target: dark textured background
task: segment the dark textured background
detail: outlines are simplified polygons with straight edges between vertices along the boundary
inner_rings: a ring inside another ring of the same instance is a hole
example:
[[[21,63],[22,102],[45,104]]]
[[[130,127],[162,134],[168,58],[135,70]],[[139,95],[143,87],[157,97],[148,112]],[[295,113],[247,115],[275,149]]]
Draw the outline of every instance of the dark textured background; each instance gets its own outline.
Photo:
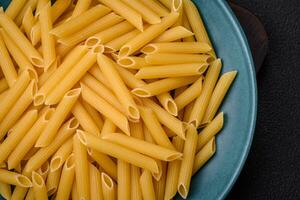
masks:
[[[229,200],[300,200],[300,21],[300,0],[233,0],[231,1],[249,10],[259,18],[265,27],[269,38],[269,50],[266,58],[257,76],[258,90],[258,115],[255,135],[250,153],[244,168],[238,180],[227,198]]]

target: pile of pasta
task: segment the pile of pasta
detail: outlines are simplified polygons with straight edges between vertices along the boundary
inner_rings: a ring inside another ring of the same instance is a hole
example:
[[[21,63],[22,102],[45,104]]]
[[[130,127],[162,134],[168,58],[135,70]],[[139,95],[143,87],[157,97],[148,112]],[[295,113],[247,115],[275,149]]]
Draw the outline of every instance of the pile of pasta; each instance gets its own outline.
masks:
[[[126,199],[138,200],[171,199],[178,193],[184,198],[188,196],[192,176],[213,156],[216,150],[215,135],[222,129],[224,115],[218,110],[237,73],[232,71],[220,75],[222,61],[217,58],[198,11],[191,0],[56,0],[53,4],[48,0],[13,0],[8,8],[0,11],[0,151],[0,194],[7,199],[18,200],[71,199],[75,200]]]

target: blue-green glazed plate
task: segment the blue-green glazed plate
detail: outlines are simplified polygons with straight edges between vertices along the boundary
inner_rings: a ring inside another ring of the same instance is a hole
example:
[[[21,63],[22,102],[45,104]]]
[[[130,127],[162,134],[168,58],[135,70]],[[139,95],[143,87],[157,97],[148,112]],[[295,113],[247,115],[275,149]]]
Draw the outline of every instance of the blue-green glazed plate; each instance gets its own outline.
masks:
[[[240,25],[228,4],[225,0],[194,0],[194,1],[201,13],[212,41],[217,53],[218,57],[222,58],[223,64],[223,73],[232,70],[237,70],[238,74],[234,83],[226,97],[221,109],[225,114],[225,121],[224,128],[218,136],[216,141],[217,145],[217,150],[215,156],[193,177],[189,194],[188,199],[195,200],[201,199],[204,200],[215,200],[224,199],[232,187],[240,173],[248,154],[254,133],[257,108],[257,94],[255,74],[252,57],[247,40]],[[9,0],[0,0],[1,5],[5,8],[8,4]],[[175,199],[181,199],[178,195]]]

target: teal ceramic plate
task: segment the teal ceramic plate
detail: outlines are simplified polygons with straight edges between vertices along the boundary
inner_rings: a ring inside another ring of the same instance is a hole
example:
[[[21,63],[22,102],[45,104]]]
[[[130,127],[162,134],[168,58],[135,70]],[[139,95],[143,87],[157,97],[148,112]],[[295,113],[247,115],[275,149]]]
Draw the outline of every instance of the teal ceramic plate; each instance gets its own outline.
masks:
[[[193,0],[201,11],[204,20],[218,56],[223,60],[223,73],[232,70],[238,70],[238,74],[236,79],[221,108],[225,115],[225,125],[222,131],[217,138],[217,150],[215,155],[204,168],[193,177],[188,199],[196,200],[200,199],[205,200],[211,200],[224,199],[236,180],[243,166],[248,154],[251,144],[255,126],[257,102],[256,82],[254,68],[251,53],[248,45],[247,40],[239,23],[225,0]],[[0,0],[0,2],[3,6],[7,6],[8,0]]]

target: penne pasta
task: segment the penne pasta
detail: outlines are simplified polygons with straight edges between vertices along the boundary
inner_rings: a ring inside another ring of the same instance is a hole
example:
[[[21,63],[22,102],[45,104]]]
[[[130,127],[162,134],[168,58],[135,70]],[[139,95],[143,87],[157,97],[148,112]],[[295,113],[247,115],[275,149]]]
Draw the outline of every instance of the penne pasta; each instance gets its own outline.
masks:
[[[77,134],[79,137],[81,142],[88,147],[93,149],[94,150],[104,153],[116,158],[132,164],[142,168],[150,170],[151,172],[158,173],[158,168],[156,162],[151,158],[138,153],[134,151],[128,149],[121,146],[104,140],[96,137],[91,134],[88,134],[80,130],[77,130]]]
[[[88,10],[89,7],[92,1],[93,0],[78,0],[76,3],[76,5],[73,11],[71,18],[77,17],[78,16],[85,12],[87,10]]]
[[[77,186],[76,180],[74,180],[71,193],[72,200],[74,199],[75,200],[80,200],[78,195]]]
[[[183,150],[183,157],[179,173],[178,184],[178,191],[181,197],[186,198],[189,192],[190,184],[192,173],[195,155],[196,153],[197,144],[197,140],[198,136],[196,128],[192,125],[189,125],[187,129],[187,134],[186,139]]]
[[[161,23],[149,26],[148,28],[131,40],[121,47],[120,51],[119,52],[119,56],[122,57],[128,56],[134,53],[146,44],[151,41],[168,28],[172,25],[174,24],[178,17],[178,13],[172,13],[167,16],[163,18]]]
[[[123,81],[118,72],[115,68],[115,63],[107,57],[103,55],[99,54],[97,58],[98,64],[100,67],[102,71],[107,78],[111,77],[108,79],[111,84],[111,88],[114,92],[118,99],[122,105],[129,119],[134,120],[139,120],[140,116],[139,111],[129,91]]]
[[[45,187],[45,183],[42,177],[37,172],[33,171],[32,173],[32,177],[33,189],[35,199],[46,200],[48,199],[46,185]]]
[[[89,165],[87,155],[87,148],[81,141],[80,137],[77,133],[73,138],[73,148],[75,163],[75,172],[76,180],[81,184],[77,184],[77,188],[78,194],[80,199],[90,199],[90,191],[89,186],[90,188],[89,175]]]
[[[8,84],[5,78],[4,78],[0,80],[0,92],[1,94],[9,88]]]
[[[26,196],[25,200],[34,200],[35,199],[34,192],[33,188],[30,188],[27,193]]]
[[[142,195],[141,188],[139,180],[141,172],[140,173],[140,168],[139,168],[135,166],[131,165],[131,189],[130,193],[131,195],[131,199],[142,200]]]
[[[110,89],[110,83],[109,85],[108,81],[104,75],[101,71],[99,66],[97,65],[99,64],[95,64],[89,71],[90,74],[104,85],[109,89]]]
[[[168,111],[171,115],[176,116],[178,115],[178,111],[177,106],[174,100],[171,95],[167,92],[160,94],[156,96],[160,103],[164,108],[167,112]]]
[[[5,183],[12,185],[23,187],[25,188],[32,187],[32,182],[25,176],[21,174],[9,171],[4,169],[0,169],[0,182]]]
[[[20,187],[21,186],[16,186],[14,190],[13,191],[11,199],[15,200],[20,199],[24,199],[26,195],[26,193],[28,190],[28,188]]]
[[[63,168],[60,168],[54,171],[50,171],[47,177],[46,185],[47,191],[48,196],[50,196],[56,193],[60,180],[62,169]]]
[[[5,11],[6,14],[13,20],[15,19],[21,10],[24,5],[25,5],[26,1],[27,0],[12,0],[9,5]]]
[[[130,57],[123,57],[118,59],[117,61],[118,65],[122,66],[122,67],[130,69],[140,69],[148,65],[146,62],[145,58],[132,56],[128,56]]]
[[[155,0],[141,0],[142,3],[157,14],[160,16],[158,17],[164,17],[168,15],[169,13],[169,12],[165,7]]]
[[[41,88],[44,84],[52,75],[57,69],[58,63],[60,62],[59,59],[61,58],[57,57],[53,63],[40,75],[38,83],[39,88]]]
[[[126,19],[126,20],[139,30],[142,31],[143,31],[143,24],[141,15],[133,9],[125,4],[123,1],[119,0],[109,1],[111,0],[98,0],[102,3],[113,10],[115,12]]]
[[[102,138],[106,140],[123,146],[129,149],[131,149],[142,154],[150,156],[150,157],[165,161],[171,161],[182,158],[181,157],[181,153],[175,151],[167,148],[144,141],[140,139],[135,138],[118,133],[110,133],[102,136]]]
[[[29,37],[30,37],[32,27],[35,25],[36,21],[35,16],[34,18],[33,12],[31,7],[28,7],[28,8],[24,14],[24,17],[22,21],[22,26],[28,38]]]
[[[211,63],[206,74],[206,76],[203,83],[203,87],[202,91],[200,95],[196,100],[191,112],[189,119],[189,123],[190,123],[194,124],[195,128],[202,124],[201,123],[203,119],[206,110],[214,88],[218,78],[221,68],[221,61],[222,60],[218,59]]]
[[[170,10],[172,9],[172,0],[157,0],[167,8]]]
[[[0,182],[0,194],[3,198],[7,199],[11,199],[11,187],[10,185],[6,183]]]
[[[144,170],[141,175],[140,180],[140,182],[142,194],[144,200],[155,200],[155,193],[153,185],[152,176],[149,170]]]
[[[194,63],[210,63],[211,59],[212,59],[210,55],[200,54],[184,54],[166,53],[158,53],[154,54],[150,54],[145,56],[146,61],[148,64],[149,65],[164,65],[175,64]]]
[[[207,43],[195,42],[172,42],[168,43],[167,42],[163,43],[151,43],[145,46],[145,47],[140,51],[145,54],[164,53],[188,53],[192,54],[201,53],[207,53],[212,49]]]
[[[165,190],[166,182],[167,163],[168,162],[162,162],[162,174],[160,180],[156,181],[154,181],[154,190],[156,195],[156,199],[164,199]]]
[[[188,64],[177,64],[171,65],[151,66],[147,66],[140,69],[135,75],[137,78],[142,79],[170,78],[171,77],[180,77],[193,76],[200,75],[204,73],[208,67],[208,64],[204,63],[192,63]]]
[[[62,100],[58,105],[55,110],[48,123],[40,135],[35,145],[35,147],[45,147],[51,143],[55,138],[58,132],[57,132],[69,113],[72,109],[72,108],[75,104],[80,94],[81,90],[80,88],[76,88],[76,89],[71,90],[65,94]]]
[[[101,179],[101,175],[99,171],[94,165],[90,164],[89,163],[90,179],[90,183],[91,189],[90,187],[91,200],[102,200],[103,198],[102,184]]]
[[[117,184],[118,182],[117,192],[119,199],[130,200],[131,183],[131,179],[130,175],[131,165],[123,161],[118,159],[117,161],[118,177]]]
[[[28,9],[30,7],[32,11],[35,10],[35,9],[37,5],[37,1],[39,0],[29,0],[25,2],[25,4],[22,9],[21,9],[19,13],[14,20],[17,25],[20,26],[23,20],[25,13]]]
[[[117,198],[116,184],[115,183],[106,173],[102,172],[101,175],[101,179],[103,194],[103,199],[106,200],[116,200]]]
[[[190,31],[192,31],[192,29],[190,25],[189,21],[186,15],[187,15],[184,10],[183,8],[182,22],[184,27]],[[196,41],[194,36],[193,35],[188,37],[183,38],[183,42],[194,42]]]
[[[46,162],[39,168],[37,172],[41,175],[44,180],[46,180],[48,175],[50,171],[49,163],[48,161]]]
[[[191,37],[195,34],[194,33],[182,26],[176,26],[167,30],[163,33],[154,39],[152,42],[157,42],[155,43],[162,42],[170,42],[189,37]]]
[[[236,77],[237,71],[232,71],[226,73],[221,76],[217,83],[211,96],[211,98],[207,107],[205,114],[203,118],[203,122],[208,122],[212,120],[212,119],[215,115],[225,96],[231,85]]]
[[[188,85],[196,81],[199,78],[196,76],[192,76],[190,77],[186,77],[170,78],[162,79],[133,89],[131,92],[137,96],[145,98],[145,97],[149,97],[164,93],[164,92],[168,92],[172,90],[183,86]]]
[[[65,162],[67,159],[71,154],[73,149],[73,143],[71,138],[70,138],[60,147],[52,157],[50,163],[50,171],[55,171],[62,167]]]

